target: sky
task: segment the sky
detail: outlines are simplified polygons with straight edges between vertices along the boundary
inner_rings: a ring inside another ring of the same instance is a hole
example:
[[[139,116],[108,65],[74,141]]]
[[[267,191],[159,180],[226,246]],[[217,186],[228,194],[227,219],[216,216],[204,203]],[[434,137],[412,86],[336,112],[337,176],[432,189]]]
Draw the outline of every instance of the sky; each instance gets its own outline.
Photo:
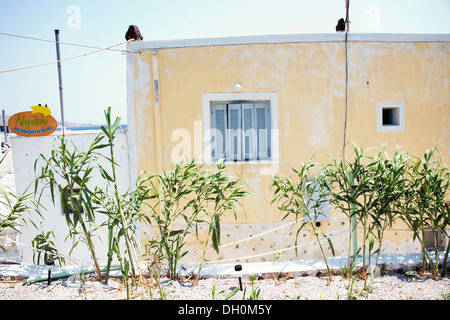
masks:
[[[258,35],[334,33],[337,20],[345,15],[345,0],[177,0],[107,0],[0,0],[0,83],[0,110],[5,110],[8,115],[23,111],[31,111],[31,106],[47,103],[57,121],[61,120],[57,63],[39,67],[9,72],[2,71],[56,61],[55,29],[59,30],[61,42],[105,48],[122,42],[129,25],[137,25],[146,41]],[[118,51],[106,50],[61,63],[65,122],[103,125],[105,109],[111,106],[113,117],[122,117],[122,124],[127,124],[126,85],[126,55],[121,50],[126,50],[126,44],[115,47]],[[450,34],[450,0],[350,0],[350,33],[401,33]],[[84,54],[96,49],[62,44],[60,48],[62,59]],[[48,42],[10,36],[10,34],[47,40]]]

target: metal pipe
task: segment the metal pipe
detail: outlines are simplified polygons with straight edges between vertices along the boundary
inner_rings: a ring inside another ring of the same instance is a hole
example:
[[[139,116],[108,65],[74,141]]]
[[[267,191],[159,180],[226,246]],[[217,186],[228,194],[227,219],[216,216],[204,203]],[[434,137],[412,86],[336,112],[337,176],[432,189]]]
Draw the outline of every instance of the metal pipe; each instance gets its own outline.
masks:
[[[353,258],[356,259],[358,251],[357,229],[357,225],[355,213],[356,209],[355,205],[352,202],[351,206],[351,210],[350,214],[351,220],[350,226],[351,224],[352,236],[353,254]],[[350,183],[353,188],[354,185],[354,178],[353,171],[349,171],[350,177]]]
[[[62,79],[61,64],[60,49],[59,34],[59,30],[56,29],[55,32],[56,47],[57,59],[58,74],[59,84],[60,105],[61,111],[61,117],[62,129],[64,133],[65,125],[64,109],[63,100],[63,90]]]
[[[346,6],[345,4],[346,10],[346,17],[345,21],[346,25],[346,32],[348,33],[350,32],[349,25],[350,21],[349,20],[349,1],[351,0],[346,0]]]
[[[159,81],[158,50],[154,50],[152,58],[152,70],[154,102],[154,117],[155,125],[154,132],[156,144],[156,166],[157,172],[162,172],[163,168],[162,141],[161,116],[160,108],[159,89]]]
[[[5,139],[5,143],[8,143],[7,134],[7,127],[6,118],[5,111],[3,108],[2,113],[3,123],[4,135]]]
[[[86,273],[92,274],[96,273],[96,268],[92,267],[93,268],[85,268],[87,269],[80,268],[64,271],[66,270],[59,271],[57,272],[53,271],[51,275],[51,279],[55,280],[56,279],[64,278],[79,274]],[[37,275],[32,275],[27,279],[26,284],[29,285],[36,282],[48,280],[48,275],[35,274]],[[111,266],[110,270],[121,270],[120,265],[113,265],[115,266]],[[106,267],[102,267],[101,270],[102,272],[106,271]]]

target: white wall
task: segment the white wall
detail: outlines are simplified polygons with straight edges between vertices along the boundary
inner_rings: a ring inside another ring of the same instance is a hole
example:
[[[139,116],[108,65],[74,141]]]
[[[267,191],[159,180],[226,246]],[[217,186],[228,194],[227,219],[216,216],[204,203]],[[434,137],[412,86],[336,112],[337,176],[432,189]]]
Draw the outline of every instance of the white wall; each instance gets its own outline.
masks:
[[[42,154],[48,158],[55,143],[59,141],[57,136],[62,133],[58,132],[49,136],[39,137],[23,137],[15,135],[11,137],[15,181],[17,194],[22,194],[25,190],[34,191],[34,183],[35,176],[34,163]],[[40,222],[44,232],[53,231],[56,238],[55,244],[59,250],[68,255],[73,244],[71,239],[64,240],[68,234],[68,228],[61,208],[59,194],[55,196],[54,206],[48,188],[44,193],[40,204],[46,208],[43,212],[44,220],[36,213],[31,211],[26,218],[32,220],[40,229]],[[116,173],[119,184],[119,192],[124,193],[130,186],[130,177],[129,158],[126,132],[117,132],[114,150],[116,162],[120,165]],[[21,226],[21,242],[25,245],[23,249],[23,263],[33,263],[33,251],[31,247],[31,241],[40,231],[35,228],[32,223]],[[72,131],[66,130],[66,137],[75,144],[77,148],[83,150],[89,146],[100,131]],[[94,233],[98,237],[94,237],[95,248],[99,263],[105,263],[107,258],[107,229],[104,227]],[[91,264],[90,254],[85,243],[79,243],[70,256],[79,262],[83,261],[84,266]],[[91,183],[92,187],[104,183],[100,175],[96,173]],[[105,215],[98,214],[95,221],[99,224],[105,220]],[[110,165],[106,159],[101,161],[103,167],[109,171]],[[43,161],[38,161],[36,171],[39,175]],[[100,153],[109,156],[109,148],[104,148]]]

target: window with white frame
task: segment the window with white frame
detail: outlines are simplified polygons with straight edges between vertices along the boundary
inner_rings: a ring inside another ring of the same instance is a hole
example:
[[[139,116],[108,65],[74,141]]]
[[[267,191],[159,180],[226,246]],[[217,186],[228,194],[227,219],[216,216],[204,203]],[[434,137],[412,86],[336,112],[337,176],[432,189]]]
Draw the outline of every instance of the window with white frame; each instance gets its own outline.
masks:
[[[269,101],[231,101],[229,102],[211,102],[211,117],[210,121],[211,135],[211,159],[215,161],[222,159],[233,161],[267,160],[271,159],[271,110]]]
[[[206,93],[202,94],[203,106],[203,155],[205,162],[216,162],[223,158],[230,162],[242,162],[268,164],[278,163],[279,159],[278,103],[278,94],[274,92],[227,92],[222,93]]]
[[[399,131],[403,131],[405,127],[405,118],[404,103],[397,102],[393,103],[377,103],[377,130],[380,132]]]

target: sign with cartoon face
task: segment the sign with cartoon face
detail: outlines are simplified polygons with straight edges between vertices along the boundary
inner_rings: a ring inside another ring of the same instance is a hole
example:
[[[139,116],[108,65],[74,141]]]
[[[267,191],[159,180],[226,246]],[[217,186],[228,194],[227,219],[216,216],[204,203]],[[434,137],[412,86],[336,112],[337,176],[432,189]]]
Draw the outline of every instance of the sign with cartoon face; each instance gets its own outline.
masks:
[[[43,106],[39,105],[30,107],[34,111],[26,111],[17,113],[10,117],[8,123],[9,130],[21,136],[32,137],[49,135],[55,131],[57,127],[57,122],[55,118],[51,114],[51,110],[46,106],[48,105]]]

